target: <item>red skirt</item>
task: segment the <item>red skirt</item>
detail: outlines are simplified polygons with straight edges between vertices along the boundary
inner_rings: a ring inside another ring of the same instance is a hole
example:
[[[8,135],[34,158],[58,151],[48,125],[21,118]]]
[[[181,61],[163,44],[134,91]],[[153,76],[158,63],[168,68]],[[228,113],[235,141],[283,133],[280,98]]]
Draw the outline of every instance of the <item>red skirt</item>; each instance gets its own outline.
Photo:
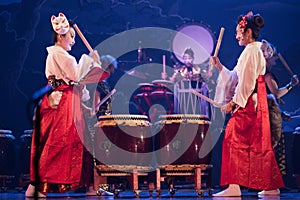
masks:
[[[44,96],[39,106],[40,110],[40,120],[36,122],[40,129],[39,134],[34,128],[31,152],[30,181],[35,182],[36,168],[34,161],[35,157],[38,156],[38,170],[39,180],[41,184],[39,187],[44,189],[40,192],[48,192],[45,187],[49,187],[49,184],[63,185],[65,189],[79,186],[82,174],[83,154],[84,150],[83,139],[83,132],[85,128],[85,124],[80,104],[81,90],[78,88],[71,86],[62,85],[57,88],[57,90],[62,90],[63,94],[61,99],[57,108],[52,108],[49,104],[48,99],[48,95]],[[36,151],[36,144],[34,139],[37,135],[39,139],[38,151]]]
[[[254,102],[251,95],[249,98],[245,108],[238,109],[232,116],[228,122],[225,132],[222,149],[221,185],[236,184],[247,187],[260,190],[270,190],[280,188],[284,186],[283,180],[277,164],[271,142],[270,126],[265,82],[263,76],[260,76],[257,81],[257,110],[255,110]]]

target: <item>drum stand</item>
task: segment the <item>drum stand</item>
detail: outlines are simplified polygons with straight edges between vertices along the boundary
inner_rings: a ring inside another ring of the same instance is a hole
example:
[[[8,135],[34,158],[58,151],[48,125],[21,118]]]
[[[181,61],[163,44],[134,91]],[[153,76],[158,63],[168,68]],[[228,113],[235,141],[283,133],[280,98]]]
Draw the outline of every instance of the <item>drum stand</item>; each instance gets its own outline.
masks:
[[[205,164],[193,165],[187,164],[185,165],[169,165],[162,167],[157,171],[156,176],[157,183],[160,181],[162,177],[167,178],[167,177],[182,176],[186,177],[187,176],[193,176],[194,180],[194,187],[197,192],[198,196],[198,197],[202,197],[205,191],[206,192],[207,191],[209,196],[213,195],[212,194],[211,170],[212,166],[212,165]],[[169,185],[169,191],[172,198],[177,190],[174,187],[174,183],[173,181],[167,185]],[[160,184],[158,184],[157,185],[157,191],[160,191]],[[203,177],[204,177],[206,181],[207,182],[203,183],[202,178]],[[205,186],[206,190],[202,189],[202,186]]]
[[[139,180],[138,180],[140,176],[147,176],[149,175],[147,167],[126,165],[114,165],[110,166],[106,165],[99,164],[101,165],[96,165],[96,167],[94,171],[94,182],[95,186],[97,186],[108,183],[107,182],[107,177],[119,177],[123,176],[128,177],[134,193],[134,197],[140,197],[140,192],[143,190],[139,190]],[[122,190],[114,188],[113,187],[113,192],[115,197],[119,197],[119,194]],[[154,188],[149,188],[149,194],[151,198],[153,193]],[[160,189],[160,183],[159,186],[159,190],[158,189],[158,185],[157,187],[157,191],[159,191]],[[100,196],[102,196],[100,192],[96,194]]]

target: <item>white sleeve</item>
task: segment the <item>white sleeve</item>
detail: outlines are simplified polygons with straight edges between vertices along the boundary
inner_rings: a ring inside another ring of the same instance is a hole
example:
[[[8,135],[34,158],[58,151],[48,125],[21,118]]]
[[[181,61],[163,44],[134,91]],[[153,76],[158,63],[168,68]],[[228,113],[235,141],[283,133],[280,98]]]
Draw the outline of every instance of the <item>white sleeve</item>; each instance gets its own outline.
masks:
[[[78,68],[78,79],[77,79],[78,81],[84,78],[92,68],[97,67],[101,68],[101,65],[93,60],[91,57],[85,54],[83,54],[80,59],[79,61]]]
[[[245,107],[248,100],[248,99],[253,92],[255,88],[256,84],[256,81],[258,77],[261,73],[263,68],[265,65],[264,61],[265,61],[261,51],[252,46],[251,48],[245,48],[244,53],[243,51],[238,61],[237,67],[238,83],[235,90],[235,94],[233,97],[233,101],[240,106],[244,108]]]
[[[238,80],[237,74],[235,70],[233,70],[231,71],[224,67],[223,67],[222,71],[221,71],[217,80],[217,84],[216,89],[214,101],[222,105],[226,104],[230,101],[231,101],[234,94],[234,90]]]

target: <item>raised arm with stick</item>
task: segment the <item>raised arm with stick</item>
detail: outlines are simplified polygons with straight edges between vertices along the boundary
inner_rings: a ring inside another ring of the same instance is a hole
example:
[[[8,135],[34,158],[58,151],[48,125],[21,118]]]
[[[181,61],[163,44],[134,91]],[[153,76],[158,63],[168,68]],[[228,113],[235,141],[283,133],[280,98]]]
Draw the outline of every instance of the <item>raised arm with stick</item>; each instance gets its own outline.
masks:
[[[80,37],[87,48],[89,50],[90,54],[94,54],[94,50],[93,49],[83,34],[77,25],[78,24],[74,24],[73,26],[79,36]],[[99,58],[98,57],[97,62],[100,66],[101,64],[101,62]]]
[[[102,69],[102,68],[96,67],[98,68],[93,68],[87,75],[87,76],[83,78],[80,82],[81,84],[85,84],[97,82],[106,78],[109,76],[109,73]],[[102,64],[99,57],[98,53],[95,52],[81,31],[77,25],[78,24],[74,24],[73,27],[85,45],[89,51],[90,52],[90,56],[101,66]]]
[[[297,75],[294,74],[290,68],[286,61],[279,52],[278,54],[278,57],[284,66],[288,71],[291,76],[292,76],[292,80],[290,86],[288,85],[287,87],[293,87],[294,85],[298,85],[299,85],[299,81],[298,80]],[[287,89],[290,90],[289,88]],[[291,84],[295,84],[293,85]]]
[[[288,71],[291,76],[293,76],[293,73],[289,66],[285,60],[280,53],[278,53],[278,57],[284,66]]]
[[[226,28],[221,27],[218,39],[214,53],[213,57],[214,55],[214,57],[218,56],[218,54],[221,44],[223,36],[225,29]],[[212,71],[213,67],[214,67],[212,63],[211,62],[209,69],[209,71]]]

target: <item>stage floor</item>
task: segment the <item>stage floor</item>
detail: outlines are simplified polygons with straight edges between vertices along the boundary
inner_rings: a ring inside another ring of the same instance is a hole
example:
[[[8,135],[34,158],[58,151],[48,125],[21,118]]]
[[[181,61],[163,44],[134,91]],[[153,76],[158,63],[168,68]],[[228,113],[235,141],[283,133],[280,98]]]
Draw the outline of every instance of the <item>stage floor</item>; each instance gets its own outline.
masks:
[[[54,193],[48,194],[46,199],[56,199],[54,200],[66,199],[70,200],[74,199],[78,200],[85,199],[93,200],[106,199],[139,199],[137,198],[146,199],[164,199],[168,198],[174,200],[179,200],[186,199],[184,200],[195,199],[202,199],[210,200],[212,199],[217,200],[219,199],[234,200],[261,199],[275,200],[284,199],[289,199],[287,200],[296,199],[300,199],[300,192],[297,190],[282,191],[280,195],[281,196],[258,197],[256,192],[246,190],[242,190],[242,197],[227,197],[211,198],[205,191],[202,197],[199,197],[197,191],[190,189],[181,189],[183,190],[178,189],[172,197],[168,190],[162,190],[159,198],[154,190],[151,198],[148,191],[141,191],[140,196],[135,198],[133,191],[126,191],[120,192],[118,197],[110,196],[86,196],[85,193],[76,193],[72,192],[66,193]],[[24,191],[8,191],[0,193],[0,200],[9,200],[34,199],[32,198],[25,198]],[[216,190],[213,192],[217,192],[220,190]]]

